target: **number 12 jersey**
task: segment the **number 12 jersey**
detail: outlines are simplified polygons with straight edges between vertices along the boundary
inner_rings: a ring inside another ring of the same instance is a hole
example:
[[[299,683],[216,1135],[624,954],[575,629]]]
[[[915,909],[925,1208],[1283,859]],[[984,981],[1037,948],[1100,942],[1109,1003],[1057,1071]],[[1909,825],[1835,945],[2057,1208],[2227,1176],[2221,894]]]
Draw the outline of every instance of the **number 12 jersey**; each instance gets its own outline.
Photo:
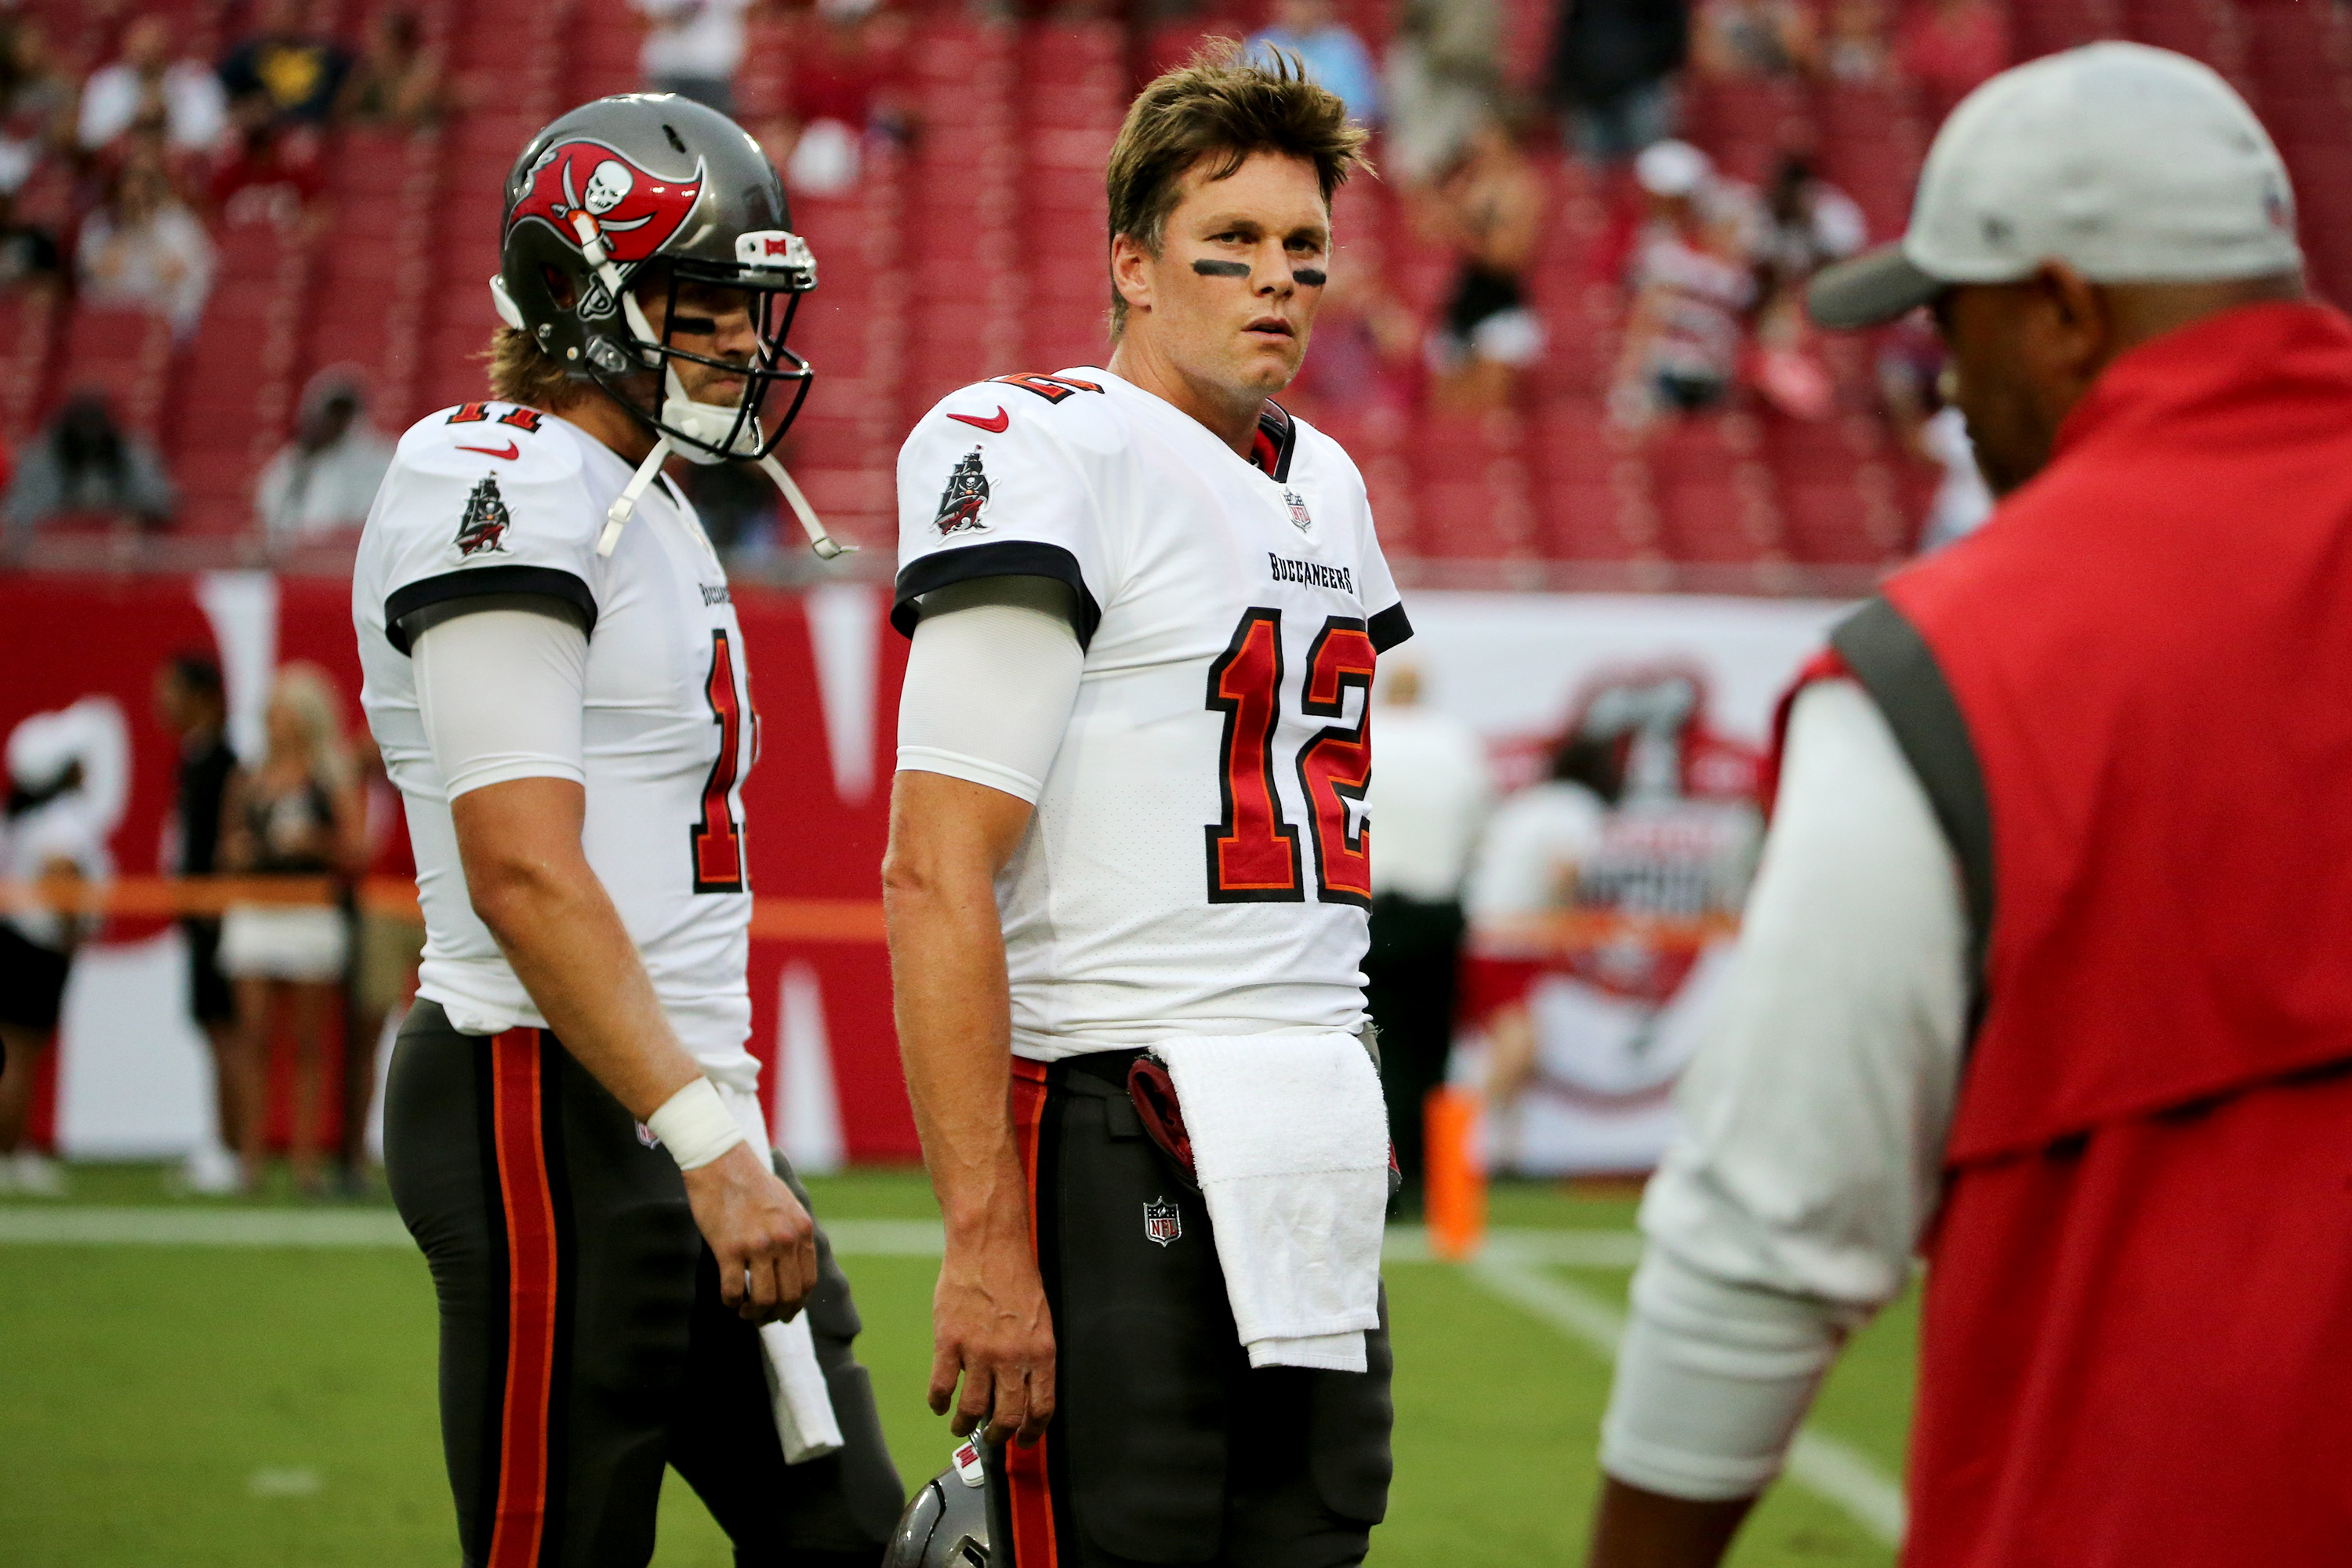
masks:
[[[1026,835],[997,887],[1011,985],[1014,1051],[1034,1060],[1143,1045],[1178,1034],[1248,1034],[1359,1028],[1370,903],[1370,689],[1376,657],[1411,634],[1377,539],[1360,474],[1338,443],[1268,404],[1248,459],[1167,402],[1099,369],[981,382],[949,396],[917,426],[899,456],[900,558],[893,624],[911,635],[924,594],[974,577],[1028,574],[1062,580],[1074,593],[1085,667],[1075,710]]]

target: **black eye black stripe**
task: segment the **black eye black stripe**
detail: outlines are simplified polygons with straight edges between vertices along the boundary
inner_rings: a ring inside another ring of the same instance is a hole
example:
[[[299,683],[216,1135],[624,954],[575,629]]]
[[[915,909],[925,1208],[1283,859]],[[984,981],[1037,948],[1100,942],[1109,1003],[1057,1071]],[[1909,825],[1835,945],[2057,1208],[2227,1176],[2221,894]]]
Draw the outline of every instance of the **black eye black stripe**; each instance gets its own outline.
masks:
[[[1192,263],[1192,268],[1199,276],[1245,279],[1251,276],[1252,268],[1246,263],[1212,258],[1198,258]],[[1307,287],[1322,287],[1327,281],[1327,273],[1319,268],[1293,268],[1292,278],[1297,284]]]

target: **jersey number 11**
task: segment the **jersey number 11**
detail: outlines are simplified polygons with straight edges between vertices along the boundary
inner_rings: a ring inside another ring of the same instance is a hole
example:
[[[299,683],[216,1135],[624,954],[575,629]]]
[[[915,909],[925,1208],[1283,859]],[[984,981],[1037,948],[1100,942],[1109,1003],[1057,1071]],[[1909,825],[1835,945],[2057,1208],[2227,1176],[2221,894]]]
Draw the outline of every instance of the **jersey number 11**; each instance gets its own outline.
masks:
[[[739,893],[745,890],[741,835],[733,813],[731,795],[738,776],[741,715],[730,640],[725,629],[712,630],[712,662],[705,690],[714,723],[720,729],[719,748],[703,788],[700,820],[689,829],[695,893]]]
[[[1255,606],[1244,612],[1227,649],[1210,668],[1206,706],[1224,714],[1220,762],[1223,820],[1205,828],[1208,900],[1213,903],[1302,901],[1306,899],[1297,833],[1285,818],[1275,776],[1275,744],[1285,693],[1281,610]],[[1332,722],[1305,742],[1294,761],[1302,795],[1308,805],[1319,900],[1370,906],[1369,829],[1361,809],[1370,780],[1369,694],[1377,656],[1362,619],[1328,617],[1312,645],[1298,697],[1303,715],[1341,721],[1349,689],[1365,692],[1356,723]]]

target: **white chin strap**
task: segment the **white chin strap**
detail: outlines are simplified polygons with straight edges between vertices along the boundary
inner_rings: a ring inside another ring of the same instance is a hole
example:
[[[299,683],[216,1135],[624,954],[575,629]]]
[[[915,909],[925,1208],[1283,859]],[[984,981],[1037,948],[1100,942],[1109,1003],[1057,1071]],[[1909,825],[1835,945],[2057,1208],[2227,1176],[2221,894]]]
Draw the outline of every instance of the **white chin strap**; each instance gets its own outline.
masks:
[[[668,434],[658,433],[654,446],[611,506],[595,550],[600,557],[610,557],[640,500],[673,451],[700,465],[716,465],[730,456],[751,458],[764,438],[755,420],[740,421],[737,408],[697,403],[688,396],[675,369],[657,354],[654,358],[662,364],[665,394],[660,423],[720,451],[676,447]],[[627,290],[592,220],[585,213],[575,215],[574,225],[586,259],[612,296],[620,302],[628,327],[642,343],[658,342],[635,297]],[[777,486],[821,559],[832,560],[856,549],[832,540],[802,492],[772,452],[757,457],[756,463]],[[506,294],[501,280],[494,277],[492,287],[502,318],[520,315]]]

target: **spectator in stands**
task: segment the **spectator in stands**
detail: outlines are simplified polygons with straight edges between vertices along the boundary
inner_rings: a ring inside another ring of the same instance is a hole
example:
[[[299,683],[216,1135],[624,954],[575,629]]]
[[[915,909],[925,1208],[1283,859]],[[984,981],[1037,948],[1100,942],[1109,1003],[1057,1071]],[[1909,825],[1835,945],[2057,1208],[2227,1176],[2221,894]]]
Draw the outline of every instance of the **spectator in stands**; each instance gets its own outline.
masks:
[[[73,140],[74,89],[51,58],[40,19],[22,13],[0,13],[0,202],[22,189],[38,167],[53,154],[70,151]]]
[[[1821,70],[1831,81],[1855,86],[1874,86],[1886,82],[1892,69],[1885,0],[1836,0],[1830,10],[1821,50]]]
[[[267,102],[271,117],[282,124],[323,125],[330,118],[351,65],[349,54],[311,26],[303,0],[262,0],[256,12],[253,33],[232,47],[221,64],[218,76],[231,101],[253,98]]]
[[[215,251],[200,223],[175,195],[161,154],[152,140],[137,140],[127,145],[124,159],[109,182],[106,197],[84,223],[77,252],[77,271],[83,298],[90,302],[142,305],[167,316],[178,338],[192,334],[202,314],[215,268]]]
[[[395,5],[377,12],[370,23],[365,43],[342,87],[337,109],[338,117],[348,125],[369,128],[411,129],[436,122],[448,110],[439,55],[426,46],[422,22],[415,11]]]
[[[155,716],[173,741],[177,757],[175,797],[161,865],[168,876],[200,877],[215,872],[222,801],[239,763],[226,742],[226,702],[219,664],[208,651],[179,654],[157,672],[154,689]],[[214,1072],[215,1121],[210,1134],[189,1153],[181,1181],[191,1192],[212,1194],[232,1192],[240,1183],[230,1151],[240,1146],[241,1091],[246,1076],[238,1064],[233,994],[217,963],[220,927],[218,919],[185,918],[180,923],[189,959],[188,1008],[209,1046]]]
[[[1815,334],[1803,303],[1803,287],[1821,267],[1859,252],[1866,239],[1866,222],[1857,204],[1814,173],[1809,159],[1792,153],[1782,158],[1765,196],[1764,216],[1754,258],[1757,293],[1755,381],[1759,390],[1780,410],[1798,418],[1817,419],[1831,414],[1835,394],[1832,377],[1816,349]]]
[[[120,428],[103,395],[84,391],[68,399],[48,426],[19,451],[17,467],[0,512],[14,544],[39,524],[77,514],[103,514],[131,519],[151,529],[167,524],[175,508],[175,496],[159,457],[145,438]]]
[[[133,20],[123,35],[121,58],[93,72],[83,88],[78,126],[79,144],[88,152],[104,151],[133,132],[160,134],[173,153],[198,154],[211,148],[226,129],[226,100],[220,79],[206,64],[191,58],[173,59],[171,25],[164,17],[151,16]]]
[[[364,521],[393,457],[395,442],[368,420],[364,388],[351,367],[338,366],[320,372],[304,390],[293,439],[269,460],[258,480],[257,504],[268,541],[277,548],[360,527]]]
[[[325,190],[321,132],[313,125],[280,122],[265,95],[248,95],[231,105],[233,133],[225,141],[207,184],[212,210],[228,226],[264,221],[289,229],[298,225]]]
[[[71,154],[74,140],[74,89],[52,64],[39,19],[21,13],[0,13],[0,289],[47,288],[59,278],[62,255],[53,226],[19,219],[29,192],[39,191],[34,178],[45,167],[62,168],[58,154]]]
[[[1939,123],[1962,96],[2009,66],[2011,47],[2006,13],[1989,0],[1930,0],[1914,7],[1901,30],[1896,53],[1901,70],[1917,87],[1930,124]]]
[[[1454,163],[1484,121],[1492,115],[1500,92],[1501,7],[1498,0],[1405,0],[1398,31],[1388,48],[1384,92],[1387,138],[1384,165],[1408,186],[1423,184]]]
[[[1296,55],[1303,61],[1311,79],[1340,98],[1353,120],[1375,126],[1381,119],[1377,67],[1364,41],[1339,18],[1332,0],[1275,0],[1270,25],[1248,41],[1253,54],[1276,48]]]
[[[1674,132],[1675,118],[1675,79],[1685,62],[1689,44],[1686,0],[1570,0],[1561,14],[1549,70],[1550,93],[1563,121],[1563,141],[1589,160],[1603,163],[1620,163]]]
[[[1635,174],[1647,206],[1647,216],[1634,240],[1625,279],[1632,299],[1611,406],[1619,425],[1639,430],[1663,416],[1699,411],[1723,403],[1732,391],[1742,343],[1742,319],[1756,297],[1751,261],[1759,226],[1751,192],[1717,175],[1703,152],[1672,140],[1651,146],[1635,162]]]
[[[1541,174],[1504,121],[1490,113],[1474,132],[1465,153],[1437,185],[1425,207],[1425,227],[1456,252],[1456,279],[1444,321],[1430,338],[1429,353],[1439,401],[1454,407],[1490,408],[1507,404],[1519,374],[1540,358],[1547,340],[1541,321],[1528,305],[1525,279],[1542,230],[1547,190]]]
[[[1696,16],[1693,58],[1702,76],[1721,79],[1797,78],[1812,73],[1819,62],[1818,38],[1811,8],[1796,0],[1705,0]]]
[[[244,1073],[241,1157],[248,1192],[261,1184],[268,1047],[280,1009],[290,1011],[295,1047],[295,1086],[290,1151],[297,1187],[308,1195],[324,1193],[320,1164],[322,1034],[351,952],[350,919],[336,904],[232,904],[224,916],[219,960],[236,992]],[[316,879],[348,877],[363,868],[364,811],[329,677],[315,666],[294,661],[280,668],[268,711],[267,752],[253,771],[236,777],[225,795],[221,830],[222,868],[248,877]]]
[[[677,93],[731,116],[734,112],[733,80],[744,54],[746,39],[745,14],[751,0],[630,0],[649,27],[640,55],[640,68],[647,91]]]

